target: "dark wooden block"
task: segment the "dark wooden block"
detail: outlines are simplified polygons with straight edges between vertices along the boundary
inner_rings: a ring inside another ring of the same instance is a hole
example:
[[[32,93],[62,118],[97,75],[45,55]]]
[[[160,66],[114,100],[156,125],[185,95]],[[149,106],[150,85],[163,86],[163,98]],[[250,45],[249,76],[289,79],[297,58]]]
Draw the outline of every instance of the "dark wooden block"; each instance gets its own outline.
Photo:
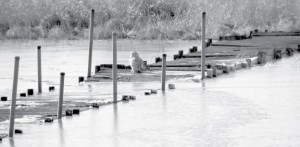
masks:
[[[32,89],[28,89],[27,91],[27,95],[30,96],[34,95],[34,90]]]
[[[157,90],[151,90],[151,94],[157,94]]]
[[[26,93],[20,93],[20,97],[26,97]]]
[[[84,77],[79,77],[79,83],[84,82]]]
[[[195,52],[199,51],[198,50],[198,47],[197,46],[193,46],[194,53]]]
[[[66,110],[66,116],[72,116],[73,115],[73,111],[71,110]]]
[[[179,50],[178,52],[179,58],[182,58],[184,52],[182,51],[184,50]]]
[[[136,100],[136,96],[134,96],[130,95],[129,98],[129,99],[134,100]]]
[[[45,117],[44,122],[47,123],[52,123],[53,121],[53,117]]]
[[[49,89],[49,91],[54,91],[55,89],[55,87],[54,86],[50,86]]]
[[[176,54],[174,55],[173,56],[174,60],[181,59],[178,57],[180,56]]]
[[[155,63],[161,62],[162,60],[162,58],[160,57],[156,57],[155,59]]]
[[[15,134],[23,134],[23,131],[20,129],[15,129]]]
[[[128,95],[123,95],[122,97],[122,101],[129,101],[130,99]]]
[[[99,108],[99,103],[93,103],[92,106],[94,108]]]
[[[96,65],[95,68],[95,73],[97,73],[101,71],[101,66],[100,65]]]
[[[7,101],[7,97],[1,97],[1,101]]]
[[[193,53],[194,51],[193,47],[192,49],[191,47],[189,50],[189,53]]]
[[[76,115],[74,114],[79,115],[80,113],[80,109],[73,109],[73,114]]]

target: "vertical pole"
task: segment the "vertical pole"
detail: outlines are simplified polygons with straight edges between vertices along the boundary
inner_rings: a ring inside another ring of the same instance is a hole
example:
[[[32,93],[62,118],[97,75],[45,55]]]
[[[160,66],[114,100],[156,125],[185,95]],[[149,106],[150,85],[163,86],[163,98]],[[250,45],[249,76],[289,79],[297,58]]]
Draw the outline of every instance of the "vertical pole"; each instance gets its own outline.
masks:
[[[201,60],[201,66],[202,78],[200,79],[204,80],[205,78],[205,49],[206,45],[205,40],[205,30],[206,32],[205,26],[206,20],[205,22],[206,17],[205,19],[206,15],[206,12],[203,12],[202,15],[202,45]]]
[[[10,119],[9,128],[9,137],[13,137],[14,133],[14,124],[15,114],[16,98],[17,89],[18,81],[19,64],[20,57],[17,56],[18,57],[15,57],[14,75],[13,80],[13,85],[12,96],[11,105],[10,114],[9,121]]]
[[[64,86],[64,79],[65,73],[63,72],[59,74],[61,75],[60,79],[60,91],[59,95],[58,110],[58,115],[57,113],[58,119],[60,119],[62,118],[62,114],[63,100]]]
[[[94,22],[94,10],[91,10],[90,19],[90,25],[89,40],[89,53],[88,68],[88,73],[87,77],[91,77],[91,72],[92,60],[92,56],[93,42],[93,38]]]
[[[112,72],[113,78],[113,102],[116,103],[117,101],[117,33],[113,32],[112,34],[113,50],[113,68]]]
[[[161,78],[162,86],[162,91],[165,91],[165,87],[166,73],[166,59],[167,55],[165,54],[163,54],[162,69],[162,80]]]
[[[41,67],[42,69],[41,64],[41,46],[39,46],[37,47],[38,61],[38,93],[42,93],[42,70]]]

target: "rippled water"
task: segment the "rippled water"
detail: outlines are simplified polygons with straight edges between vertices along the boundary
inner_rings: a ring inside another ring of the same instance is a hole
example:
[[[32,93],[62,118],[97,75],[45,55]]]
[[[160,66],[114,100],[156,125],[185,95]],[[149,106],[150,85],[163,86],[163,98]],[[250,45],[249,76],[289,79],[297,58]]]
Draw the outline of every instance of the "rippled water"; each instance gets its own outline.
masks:
[[[280,61],[257,67],[241,70],[212,79],[208,79],[203,82],[195,83],[190,80],[184,81],[173,81],[176,85],[176,90],[167,90],[164,94],[159,90],[157,95],[145,96],[144,93],[147,89],[160,89],[160,82],[133,83],[119,83],[119,89],[123,92],[131,93],[137,96],[137,100],[126,103],[120,103],[86,111],[77,116],[63,118],[62,121],[55,121],[51,124],[44,124],[43,122],[27,123],[20,123],[16,124],[16,128],[20,128],[24,130],[24,135],[15,135],[15,139],[4,139],[0,145],[3,146],[47,146],[124,146],[213,146],[217,147],[222,146],[247,146],[251,147],[256,146],[294,146],[296,147],[300,145],[300,101],[299,97],[300,79],[300,68],[298,67],[300,55],[296,55],[291,58],[286,58]],[[94,96],[101,93],[104,87],[110,87],[108,83],[91,83],[93,84],[73,85],[71,89],[77,92],[73,95],[86,95],[90,94]],[[3,130],[8,128],[7,123],[2,123],[0,126]]]

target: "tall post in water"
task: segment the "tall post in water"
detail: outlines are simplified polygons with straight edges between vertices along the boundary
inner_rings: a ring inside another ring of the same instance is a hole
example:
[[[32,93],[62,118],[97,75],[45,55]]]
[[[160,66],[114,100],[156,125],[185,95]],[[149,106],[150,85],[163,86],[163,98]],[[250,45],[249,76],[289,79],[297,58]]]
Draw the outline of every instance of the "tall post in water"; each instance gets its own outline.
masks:
[[[38,61],[38,93],[42,93],[42,71],[41,67],[42,69],[41,64],[41,46],[38,46],[37,49],[38,59],[37,57]]]
[[[161,81],[162,83],[162,91],[165,91],[165,87],[166,75],[166,59],[167,55],[165,54],[163,54],[162,69],[162,77]]]
[[[113,32],[112,34],[113,50],[113,68],[112,72],[113,78],[113,102],[116,103],[117,103],[117,33]]]
[[[201,60],[201,73],[202,71],[201,79],[204,80],[205,78],[205,49],[206,45],[205,40],[206,26],[205,28],[206,22],[206,12],[203,12],[202,15],[202,45]]]
[[[9,124],[9,137],[13,137],[14,133],[14,124],[15,114],[16,98],[17,89],[18,81],[19,64],[20,57],[16,56],[18,57],[15,57],[14,74],[13,81],[13,85],[12,96],[11,105],[9,121],[10,121]]]
[[[65,73],[63,72],[59,75],[61,75],[60,80],[60,91],[59,95],[58,110],[58,114],[57,112],[58,119],[61,119],[62,118],[62,114],[63,100],[64,86],[64,79]]]
[[[87,77],[91,77],[91,73],[92,59],[93,42],[93,38],[94,22],[94,11],[92,8],[90,16],[90,25],[89,40],[89,52],[88,67],[88,73]]]

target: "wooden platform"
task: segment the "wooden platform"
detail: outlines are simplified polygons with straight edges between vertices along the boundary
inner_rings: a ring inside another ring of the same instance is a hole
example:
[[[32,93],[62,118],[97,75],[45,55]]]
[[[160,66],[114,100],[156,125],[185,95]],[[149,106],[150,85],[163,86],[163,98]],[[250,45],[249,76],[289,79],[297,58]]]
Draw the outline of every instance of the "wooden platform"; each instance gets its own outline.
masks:
[[[230,66],[233,70],[234,66],[241,66],[241,63],[246,62],[246,59],[256,57],[258,52],[262,51],[267,53],[267,57],[270,60],[272,53],[274,49],[280,49],[284,50],[287,48],[298,49],[298,44],[300,44],[300,38],[299,33],[285,33],[278,32],[274,33],[253,33],[255,34],[251,39],[223,41],[219,41],[206,48],[206,65],[219,65]],[[194,74],[200,74],[201,66],[201,50],[193,53],[186,53],[179,59],[172,61],[167,61],[168,79],[175,78],[190,77]],[[132,74],[128,68],[118,70],[119,81],[160,81],[162,62],[148,64],[149,70],[148,70],[141,74]],[[100,70],[101,71],[97,73],[91,78],[86,81],[111,81],[111,69]],[[169,74],[171,70],[175,74],[169,75]],[[184,71],[186,75],[182,75],[182,71]],[[193,72],[193,74],[189,74],[188,72]]]

